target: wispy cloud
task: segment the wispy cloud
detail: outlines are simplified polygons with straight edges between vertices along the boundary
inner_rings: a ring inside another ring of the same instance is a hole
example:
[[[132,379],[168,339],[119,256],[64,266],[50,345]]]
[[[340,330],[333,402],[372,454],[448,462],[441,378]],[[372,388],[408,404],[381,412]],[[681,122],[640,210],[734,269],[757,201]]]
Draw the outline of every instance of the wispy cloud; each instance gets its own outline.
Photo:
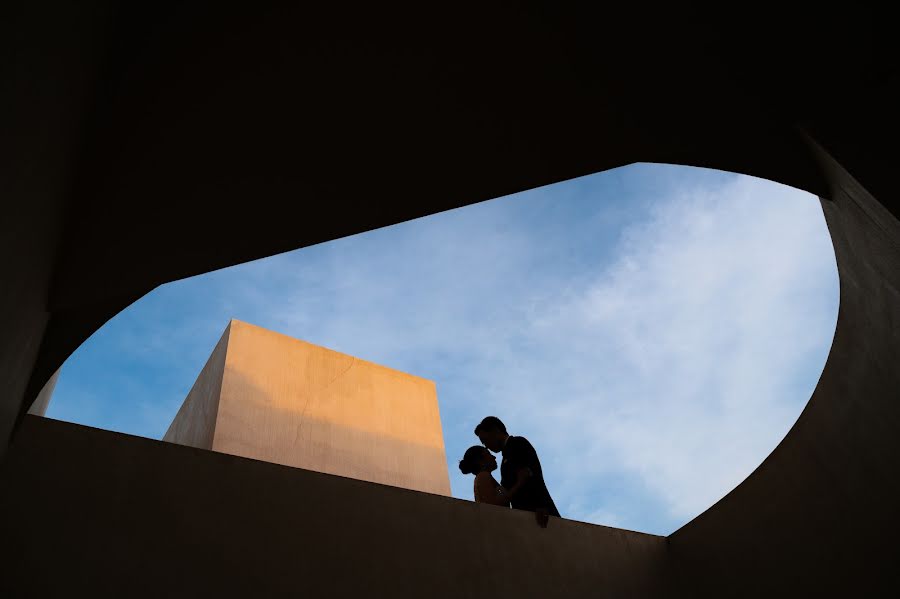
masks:
[[[673,524],[696,515],[744,479],[781,440],[811,395],[831,343],[837,311],[837,280],[832,249],[816,199],[792,189],[745,177],[736,177],[724,186],[678,189],[658,203],[647,220],[624,231],[615,262],[583,289],[575,290],[536,318],[532,329],[545,348],[556,347],[567,368],[553,429],[557,446],[571,445],[567,421],[575,424],[578,453],[586,458],[564,480],[578,480],[586,462],[598,478],[611,471],[636,477],[645,488],[664,501]]]
[[[638,165],[450,212],[194,278],[159,289],[113,322],[107,335],[116,339],[115,326],[124,326],[133,345],[146,335],[153,338],[141,361],[169,347],[170,364],[180,356],[187,381],[158,388],[175,410],[228,318],[234,317],[437,381],[454,495],[470,498],[472,480],[459,475],[454,462],[475,439],[471,430],[484,414],[499,415],[515,433],[527,435],[540,451],[550,489],[566,517],[666,534],[713,503],[748,475],[783,437],[810,396],[830,346],[836,317],[837,283],[833,252],[817,200],[805,193],[757,179],[681,167]]]

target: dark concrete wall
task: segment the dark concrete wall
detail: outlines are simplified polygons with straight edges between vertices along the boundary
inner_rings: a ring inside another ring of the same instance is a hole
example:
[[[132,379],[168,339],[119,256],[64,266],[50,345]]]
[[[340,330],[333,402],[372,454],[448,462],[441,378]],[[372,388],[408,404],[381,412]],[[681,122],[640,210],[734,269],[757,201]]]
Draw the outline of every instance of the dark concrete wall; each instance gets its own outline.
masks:
[[[68,5],[52,6],[39,2],[7,2],[0,6],[0,332],[0,456],[4,450],[14,425],[62,362],[49,363],[32,377],[52,314],[49,300],[67,200],[76,176],[77,151],[93,95],[102,54],[99,32],[106,26],[103,11],[89,1],[82,6]],[[72,350],[85,336],[69,345]]]
[[[0,595],[7,597],[127,596],[132,597],[251,597],[284,596],[337,597],[539,597],[582,596],[615,598],[660,596],[666,538],[553,518],[547,529],[538,528],[532,514],[318,473],[28,416],[0,471],[5,490],[0,497],[0,534],[4,572],[0,580]],[[40,517],[8,518],[24,509]]]

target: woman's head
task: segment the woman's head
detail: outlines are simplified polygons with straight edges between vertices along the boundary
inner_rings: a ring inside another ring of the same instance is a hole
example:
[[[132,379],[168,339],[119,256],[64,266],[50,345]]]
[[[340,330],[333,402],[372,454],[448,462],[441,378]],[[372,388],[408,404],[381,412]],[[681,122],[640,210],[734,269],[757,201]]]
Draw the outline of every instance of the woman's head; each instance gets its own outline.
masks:
[[[465,453],[463,458],[458,465],[463,474],[476,474],[483,471],[494,471],[497,467],[497,463],[496,458],[483,446],[477,445],[469,448]]]

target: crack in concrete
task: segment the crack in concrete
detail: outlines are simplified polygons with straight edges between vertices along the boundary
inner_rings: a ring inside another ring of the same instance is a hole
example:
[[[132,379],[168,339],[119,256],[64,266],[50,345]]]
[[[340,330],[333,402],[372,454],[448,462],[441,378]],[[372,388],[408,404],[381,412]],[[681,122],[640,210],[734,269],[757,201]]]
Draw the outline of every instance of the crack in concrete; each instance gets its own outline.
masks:
[[[334,383],[339,379],[346,375],[352,368],[356,364],[357,360],[355,357],[351,357],[351,361],[349,365],[319,390],[319,393],[326,391]],[[300,415],[300,421],[295,434],[295,444],[299,442],[300,434],[302,430],[306,413],[312,393],[308,393]]]

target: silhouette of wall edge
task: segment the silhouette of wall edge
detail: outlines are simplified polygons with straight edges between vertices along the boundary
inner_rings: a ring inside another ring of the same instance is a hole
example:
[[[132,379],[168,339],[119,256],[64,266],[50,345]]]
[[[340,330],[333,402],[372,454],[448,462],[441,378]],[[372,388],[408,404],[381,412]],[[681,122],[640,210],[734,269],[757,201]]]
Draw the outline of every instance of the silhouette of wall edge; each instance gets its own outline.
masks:
[[[4,538],[0,596],[124,596],[143,597],[200,596],[253,597],[282,595],[378,597],[586,596],[597,597],[661,596],[666,538],[554,518],[547,529],[538,528],[532,514],[314,472],[29,416],[0,468],[5,490],[0,497],[0,538]],[[40,516],[24,518],[14,516],[23,511]]]
[[[225,329],[163,437],[163,441],[205,449],[212,449],[213,445],[227,357],[227,353],[231,330],[230,322]]]

